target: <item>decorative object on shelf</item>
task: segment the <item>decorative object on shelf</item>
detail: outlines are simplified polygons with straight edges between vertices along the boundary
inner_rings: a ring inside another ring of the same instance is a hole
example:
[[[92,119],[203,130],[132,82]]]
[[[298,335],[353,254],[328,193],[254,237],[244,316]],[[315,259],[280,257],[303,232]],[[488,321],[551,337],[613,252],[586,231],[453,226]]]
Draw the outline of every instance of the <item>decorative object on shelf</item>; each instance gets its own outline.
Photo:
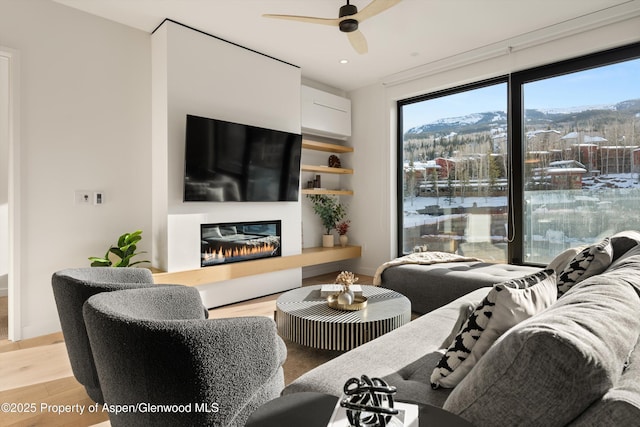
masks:
[[[340,222],[336,225],[336,229],[338,232],[339,236],[339,240],[342,247],[346,247],[348,242],[348,238],[347,233],[350,226],[350,220],[347,220]]]
[[[334,168],[341,168],[341,162],[337,155],[330,155],[328,159],[328,166]]]
[[[398,409],[394,408],[393,396],[396,392],[396,387],[390,386],[380,378],[370,378],[363,374],[360,379],[354,377],[348,380],[345,384],[343,390],[345,398],[341,400],[340,406],[346,409],[348,421],[352,427],[383,427],[388,426],[393,416],[399,413]]]
[[[116,246],[111,246],[107,251],[103,258],[95,257],[91,257],[87,258],[91,261],[91,267],[130,267],[137,264],[150,262],[147,260],[137,261],[132,263],[131,259],[135,256],[145,253],[144,251],[136,253],[136,243],[140,241],[142,232],[140,229],[131,233],[123,233],[118,239]],[[119,261],[116,263],[110,259],[110,253],[118,257]]]
[[[341,290],[334,294],[327,297],[327,302],[330,308],[349,311],[356,311],[365,308],[367,304],[367,298],[362,295],[356,295],[351,287],[355,283],[359,280],[352,272],[342,271],[336,278],[335,283],[342,286]]]
[[[317,174],[313,182],[314,184],[314,188],[321,188],[321,175]]]
[[[337,198],[329,195],[306,195],[312,202],[314,211],[320,218],[323,226],[326,232],[323,236],[323,247],[333,247],[334,243],[334,238],[331,232],[336,226],[336,224],[346,216],[346,209],[344,205],[339,202]]]

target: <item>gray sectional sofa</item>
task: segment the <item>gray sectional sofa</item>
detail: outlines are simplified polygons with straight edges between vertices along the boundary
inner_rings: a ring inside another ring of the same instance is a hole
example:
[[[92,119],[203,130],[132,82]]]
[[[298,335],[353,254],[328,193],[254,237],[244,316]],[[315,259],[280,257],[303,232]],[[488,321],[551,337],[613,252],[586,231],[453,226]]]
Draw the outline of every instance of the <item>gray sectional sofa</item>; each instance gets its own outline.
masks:
[[[477,306],[492,288],[485,287],[474,290],[416,319],[408,324],[342,355],[304,374],[285,388],[283,394],[314,391],[340,396],[346,379],[363,375],[380,378],[397,387],[396,400],[435,405],[457,414],[477,426],[640,426],[640,296],[640,233],[626,232],[610,237],[610,258],[594,275],[586,274],[549,306],[503,333],[454,388],[431,388],[431,376],[470,306]],[[576,277],[576,270],[571,269],[579,250],[554,259],[553,291],[557,280]]]
[[[476,289],[493,285],[500,282],[534,273],[541,269],[536,267],[505,264],[496,264],[479,261],[464,261],[460,262],[448,262],[429,265],[420,265],[414,264],[398,265],[384,270],[381,275],[381,285],[407,296],[412,304],[412,311],[420,314],[424,314],[436,309]]]

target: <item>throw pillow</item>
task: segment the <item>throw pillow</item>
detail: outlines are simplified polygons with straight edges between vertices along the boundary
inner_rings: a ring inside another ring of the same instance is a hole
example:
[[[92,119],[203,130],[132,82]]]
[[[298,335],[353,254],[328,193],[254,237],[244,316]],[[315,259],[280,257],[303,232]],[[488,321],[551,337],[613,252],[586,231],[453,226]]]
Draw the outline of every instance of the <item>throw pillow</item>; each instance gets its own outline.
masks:
[[[439,348],[448,348],[453,342],[455,338],[461,330],[463,326],[467,320],[474,311],[479,304],[475,304],[471,302],[463,302],[459,308],[459,312],[458,317],[451,332],[443,342]]]
[[[604,272],[611,263],[613,259],[613,248],[611,244],[611,239],[608,237],[597,244],[586,247],[576,255],[567,265],[558,276],[557,285],[559,298],[577,283],[587,278]]]
[[[570,261],[572,261],[574,257],[588,246],[586,245],[580,245],[582,246],[572,247],[565,250],[558,255],[547,265],[546,269],[553,269],[558,275],[566,268]]]
[[[555,302],[557,298],[556,276],[554,270],[547,269],[519,279],[514,279],[495,285],[482,302],[470,316],[441,359],[431,375],[431,386],[435,389],[440,387],[453,388],[464,378],[482,356],[501,335],[513,326],[541,311]]]

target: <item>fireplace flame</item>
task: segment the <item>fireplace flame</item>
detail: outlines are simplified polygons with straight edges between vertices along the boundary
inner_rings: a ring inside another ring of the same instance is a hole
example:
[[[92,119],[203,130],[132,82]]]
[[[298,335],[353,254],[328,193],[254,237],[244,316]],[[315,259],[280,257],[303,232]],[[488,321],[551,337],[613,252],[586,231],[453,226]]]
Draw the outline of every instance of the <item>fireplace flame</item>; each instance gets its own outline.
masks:
[[[268,243],[266,243],[259,245],[245,246],[230,248],[218,248],[217,250],[209,249],[203,254],[203,261],[214,261],[223,262],[225,259],[230,258],[242,257],[251,258],[258,257],[262,255],[274,253],[277,249],[276,245]]]

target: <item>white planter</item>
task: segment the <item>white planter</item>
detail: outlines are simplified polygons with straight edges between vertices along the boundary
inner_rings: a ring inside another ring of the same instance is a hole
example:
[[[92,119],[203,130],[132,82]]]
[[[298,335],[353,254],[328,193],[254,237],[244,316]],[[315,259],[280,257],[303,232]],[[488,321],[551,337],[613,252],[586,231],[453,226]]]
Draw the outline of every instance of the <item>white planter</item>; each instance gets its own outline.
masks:
[[[327,234],[329,235],[323,235],[322,242],[322,246],[325,247],[333,247],[334,245],[334,236],[331,234]]]

